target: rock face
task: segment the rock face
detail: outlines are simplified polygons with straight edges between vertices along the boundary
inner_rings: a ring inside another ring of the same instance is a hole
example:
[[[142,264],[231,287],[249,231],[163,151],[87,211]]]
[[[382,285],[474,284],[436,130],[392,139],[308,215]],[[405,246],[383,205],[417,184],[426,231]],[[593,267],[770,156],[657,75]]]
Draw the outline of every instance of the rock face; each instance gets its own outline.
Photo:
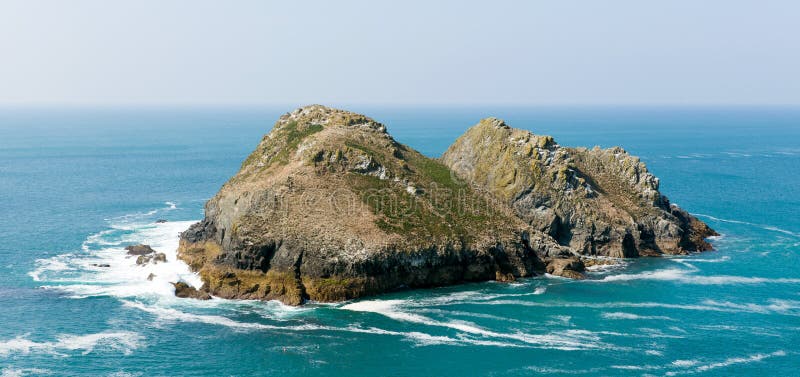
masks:
[[[644,164],[618,147],[607,149],[568,148],[559,146],[550,136],[535,135],[531,132],[512,128],[499,119],[487,118],[471,128],[444,153],[441,160],[461,178],[489,191],[501,202],[511,207],[517,215],[535,228],[548,234],[561,244],[581,254],[621,257],[634,257],[642,255],[685,254],[690,251],[702,251],[712,249],[704,238],[717,234],[703,223],[672,203],[658,191],[659,180],[648,171]]]
[[[326,302],[339,301],[404,288],[427,287],[486,280],[508,281],[545,272],[576,278],[583,278],[583,264],[574,257],[579,253],[625,256],[661,252],[675,253],[708,247],[703,239],[711,230],[690,215],[670,205],[657,191],[657,181],[639,162],[623,152],[562,149],[552,139],[510,129],[498,120],[485,120],[455,143],[440,162],[426,157],[394,140],[380,123],[359,114],[313,105],[283,115],[242,165],[240,169],[205,206],[205,218],[182,234],[178,256],[204,279],[203,292],[224,298],[275,299],[296,306],[307,300]]]
[[[530,276],[545,269],[540,256],[570,253],[545,234],[534,229],[487,195],[456,179],[445,166],[395,141],[385,130],[384,126],[365,116],[321,106],[308,106],[282,116],[243,164],[239,172],[205,205],[205,219],[182,234],[179,256],[200,274],[209,293],[224,298],[277,299],[294,306],[306,300],[337,301],[403,288],[438,286],[466,282]]]

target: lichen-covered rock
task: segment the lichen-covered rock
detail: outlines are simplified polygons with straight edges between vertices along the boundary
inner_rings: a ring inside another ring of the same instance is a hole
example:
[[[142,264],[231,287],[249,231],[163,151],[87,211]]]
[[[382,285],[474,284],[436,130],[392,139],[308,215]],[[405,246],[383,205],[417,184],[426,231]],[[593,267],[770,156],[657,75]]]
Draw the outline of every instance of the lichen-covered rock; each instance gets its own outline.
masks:
[[[659,180],[649,172],[641,161],[618,147],[606,149],[569,148],[560,146],[549,136],[536,135],[531,132],[512,128],[497,118],[486,118],[471,128],[444,153],[441,160],[461,178],[493,193],[495,197],[513,209],[517,215],[535,228],[548,234],[561,244],[580,254],[620,257],[635,257],[641,255],[684,254],[690,251],[703,251],[711,248],[704,238],[717,234],[703,223],[668,201],[658,190]]]
[[[205,206],[205,218],[182,234],[178,256],[201,275],[206,292],[223,298],[276,299],[296,306],[306,300],[338,301],[404,288],[439,286],[464,282],[496,279],[506,281],[544,271],[541,258],[570,253],[567,249],[516,216],[510,208],[455,177],[447,167],[394,140],[380,123],[359,114],[314,105],[298,109],[281,117],[243,164],[241,168]]]

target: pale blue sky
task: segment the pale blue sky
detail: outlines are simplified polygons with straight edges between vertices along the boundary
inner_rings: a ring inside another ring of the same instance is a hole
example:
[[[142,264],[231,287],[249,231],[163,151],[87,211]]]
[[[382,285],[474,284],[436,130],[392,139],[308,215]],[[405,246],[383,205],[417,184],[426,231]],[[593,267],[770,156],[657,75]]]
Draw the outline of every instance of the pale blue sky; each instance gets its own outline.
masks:
[[[307,103],[474,104],[800,104],[800,1],[737,1],[733,0],[621,1],[401,1],[380,4],[376,1],[65,1],[3,0],[0,4],[0,104],[302,104]]]

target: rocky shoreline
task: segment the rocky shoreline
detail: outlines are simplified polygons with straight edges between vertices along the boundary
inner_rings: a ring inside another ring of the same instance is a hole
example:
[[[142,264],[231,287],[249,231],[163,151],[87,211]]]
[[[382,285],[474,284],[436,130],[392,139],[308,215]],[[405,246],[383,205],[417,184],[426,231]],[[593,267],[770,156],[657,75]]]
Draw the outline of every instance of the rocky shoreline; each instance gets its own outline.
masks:
[[[705,238],[717,234],[701,222],[673,204],[658,192],[658,179],[648,172],[643,163],[618,148],[605,149],[563,148],[550,137],[510,128],[502,121],[489,117],[470,129],[450,147],[440,160],[430,159],[391,138],[382,124],[362,115],[312,104],[282,116],[237,172],[205,206],[205,218],[182,233],[178,256],[199,273],[205,285],[198,291],[176,284],[176,294],[181,297],[279,300],[292,306],[306,301],[335,302],[401,289],[430,287],[486,280],[508,281],[545,273],[577,279],[585,278],[585,264],[597,262],[584,256],[630,257],[686,253],[711,249]]]

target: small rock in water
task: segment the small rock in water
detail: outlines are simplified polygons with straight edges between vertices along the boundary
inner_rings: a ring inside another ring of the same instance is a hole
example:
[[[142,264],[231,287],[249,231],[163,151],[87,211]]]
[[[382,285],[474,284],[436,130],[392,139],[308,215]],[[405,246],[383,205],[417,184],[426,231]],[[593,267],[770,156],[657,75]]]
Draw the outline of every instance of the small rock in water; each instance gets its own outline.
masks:
[[[168,221],[165,219],[158,219],[155,223],[159,224],[160,223],[165,223]]]
[[[141,255],[137,257],[136,264],[138,265],[142,265],[146,264],[150,262],[152,258],[153,257],[145,255]]]
[[[147,278],[148,281],[152,281],[156,276],[155,274],[151,273],[150,273]]]
[[[496,275],[495,280],[499,282],[512,282],[516,280],[516,279],[512,273],[503,273],[499,271],[496,271]]]
[[[162,262],[166,262],[166,255],[163,253],[156,253],[153,257],[152,262],[155,263]]]
[[[125,251],[126,250],[128,255],[145,255],[155,253],[156,251],[152,249],[149,245],[139,244],[137,245],[130,245],[125,247]]]
[[[167,262],[165,253],[154,253],[156,254],[140,255],[138,256],[136,262],[137,265],[144,265],[150,263],[156,264],[160,262]]]
[[[111,266],[108,264],[102,263],[100,264],[92,264],[92,266],[98,267],[102,267],[107,268]]]
[[[554,258],[547,263],[546,272],[553,275],[576,279],[585,279],[584,270],[585,272],[585,267],[582,261],[577,258]]]
[[[172,283],[175,288],[175,296],[182,298],[191,298],[203,300],[208,300],[212,297],[206,292],[198,290],[184,282],[178,282],[176,283]]]

